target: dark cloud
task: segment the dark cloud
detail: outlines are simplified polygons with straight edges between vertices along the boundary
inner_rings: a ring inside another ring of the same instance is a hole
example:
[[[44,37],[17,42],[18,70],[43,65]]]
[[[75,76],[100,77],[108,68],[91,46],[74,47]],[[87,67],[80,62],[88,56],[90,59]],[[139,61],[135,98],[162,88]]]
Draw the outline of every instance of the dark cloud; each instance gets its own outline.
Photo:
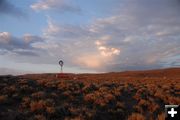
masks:
[[[15,53],[20,55],[33,56],[37,56],[37,53],[36,55],[35,50],[37,49],[33,48],[32,44],[38,42],[42,41],[42,38],[28,34],[23,36],[22,38],[18,38],[11,35],[10,33],[6,32],[0,32],[0,48],[1,54],[10,53]]]
[[[23,13],[22,10],[18,8],[11,3],[9,2],[11,1],[5,0],[0,0],[0,14],[8,15],[12,15],[18,17],[24,17],[25,15],[24,11]]]

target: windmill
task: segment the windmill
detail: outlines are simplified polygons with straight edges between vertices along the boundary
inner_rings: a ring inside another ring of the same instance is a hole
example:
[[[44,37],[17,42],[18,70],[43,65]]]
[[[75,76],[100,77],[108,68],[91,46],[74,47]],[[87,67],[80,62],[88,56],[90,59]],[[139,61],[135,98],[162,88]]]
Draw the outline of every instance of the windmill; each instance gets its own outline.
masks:
[[[63,67],[64,63],[62,59],[61,61],[60,59],[59,64],[61,68],[60,70],[61,70],[59,74],[56,75],[57,78],[66,79],[72,79],[72,75],[68,74],[69,73],[64,73],[63,71]]]
[[[61,59],[59,62],[59,64],[61,68],[61,73],[63,73],[63,67],[64,63]]]

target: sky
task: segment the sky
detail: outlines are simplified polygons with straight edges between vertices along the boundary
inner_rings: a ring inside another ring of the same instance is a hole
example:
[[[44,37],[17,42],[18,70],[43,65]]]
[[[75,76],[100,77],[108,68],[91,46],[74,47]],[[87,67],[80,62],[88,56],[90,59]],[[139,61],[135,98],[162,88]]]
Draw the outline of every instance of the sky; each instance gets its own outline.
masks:
[[[64,64],[63,68],[65,72],[82,73],[93,72],[109,72],[133,70],[140,70],[157,69],[173,67],[180,67],[180,0],[0,0],[0,74],[14,74],[37,73],[52,73],[60,71],[59,60],[63,60]]]

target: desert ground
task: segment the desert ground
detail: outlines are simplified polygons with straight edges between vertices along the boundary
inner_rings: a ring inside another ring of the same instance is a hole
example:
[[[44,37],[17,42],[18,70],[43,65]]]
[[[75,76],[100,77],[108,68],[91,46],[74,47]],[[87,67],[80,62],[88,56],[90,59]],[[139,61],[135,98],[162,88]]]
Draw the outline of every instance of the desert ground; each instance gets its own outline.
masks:
[[[8,75],[0,76],[0,120],[165,120],[164,105],[167,104],[180,104],[180,68],[171,68],[169,69],[165,69],[142,71],[134,71],[116,72],[96,74],[74,74],[68,73],[57,76],[57,74],[34,74],[15,76]]]

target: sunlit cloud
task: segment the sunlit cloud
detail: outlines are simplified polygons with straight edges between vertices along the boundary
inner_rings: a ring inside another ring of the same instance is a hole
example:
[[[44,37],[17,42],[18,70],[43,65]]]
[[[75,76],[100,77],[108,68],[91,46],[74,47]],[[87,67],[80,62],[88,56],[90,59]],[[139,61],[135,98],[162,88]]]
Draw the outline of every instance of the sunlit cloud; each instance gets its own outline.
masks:
[[[110,47],[106,46],[106,42],[112,38],[109,36],[105,36],[100,39],[102,40],[99,40],[95,41],[95,43],[97,47],[97,48],[102,56],[107,57],[113,57],[113,55],[119,55],[120,53],[120,49],[114,48],[115,47]]]

